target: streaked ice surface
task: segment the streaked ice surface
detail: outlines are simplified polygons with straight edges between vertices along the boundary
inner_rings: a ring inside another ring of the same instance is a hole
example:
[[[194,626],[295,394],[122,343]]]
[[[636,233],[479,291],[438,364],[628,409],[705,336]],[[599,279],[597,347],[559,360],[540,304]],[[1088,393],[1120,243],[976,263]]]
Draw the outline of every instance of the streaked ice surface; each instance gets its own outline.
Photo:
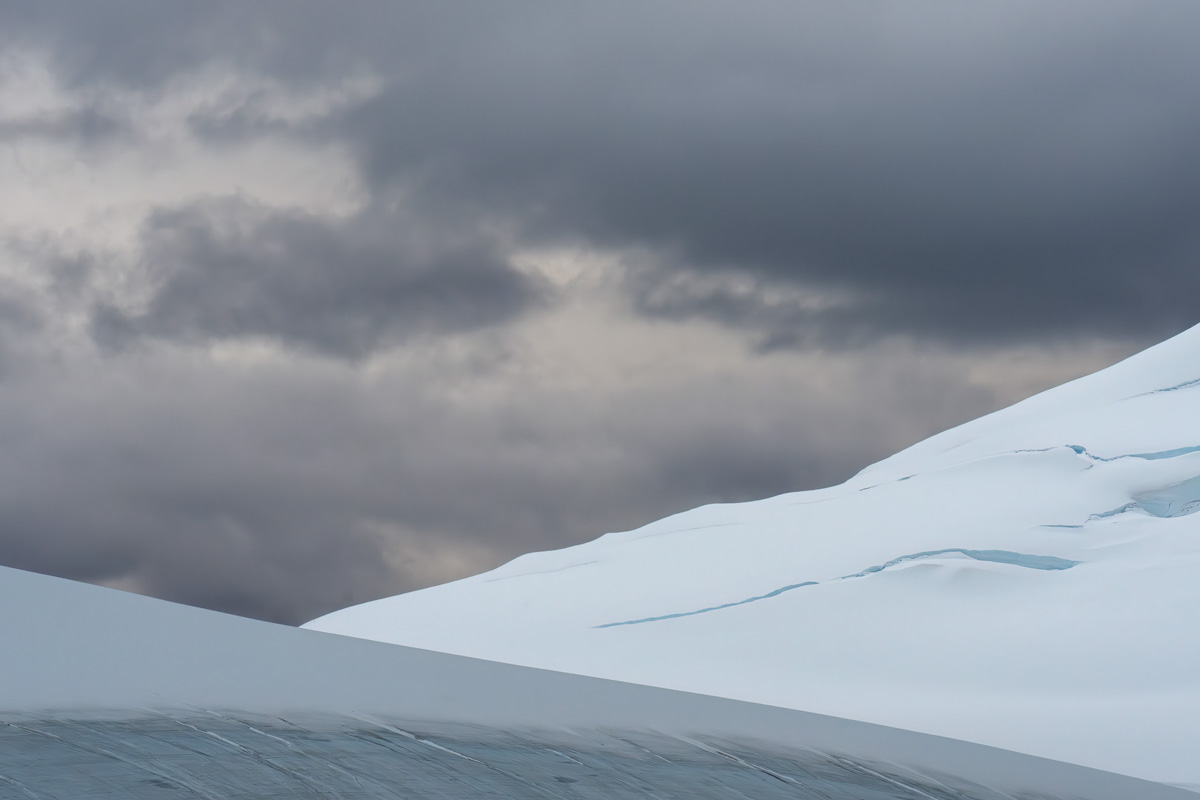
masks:
[[[823,798],[827,800],[1010,800],[1033,795],[1007,795],[955,778],[832,753],[787,749],[761,743],[702,737],[684,738],[630,731],[534,732],[333,717],[258,717],[246,715],[162,714],[131,719],[15,717],[0,720],[0,798],[87,800],[95,798],[292,798],[428,798],[563,798],[694,800],[701,798]]]

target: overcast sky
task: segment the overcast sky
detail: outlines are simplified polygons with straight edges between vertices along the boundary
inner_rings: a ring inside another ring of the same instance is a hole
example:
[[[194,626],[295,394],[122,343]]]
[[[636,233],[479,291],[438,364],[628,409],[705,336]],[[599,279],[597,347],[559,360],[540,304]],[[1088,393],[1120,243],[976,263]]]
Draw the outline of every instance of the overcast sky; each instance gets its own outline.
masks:
[[[1108,364],[1196,323],[1200,284],[1200,3],[1180,2],[742,2],[464,3],[136,0],[0,0],[0,563],[291,624],[350,604],[464,577],[529,551],[571,545],[705,503],[749,500],[833,483],[926,436]]]

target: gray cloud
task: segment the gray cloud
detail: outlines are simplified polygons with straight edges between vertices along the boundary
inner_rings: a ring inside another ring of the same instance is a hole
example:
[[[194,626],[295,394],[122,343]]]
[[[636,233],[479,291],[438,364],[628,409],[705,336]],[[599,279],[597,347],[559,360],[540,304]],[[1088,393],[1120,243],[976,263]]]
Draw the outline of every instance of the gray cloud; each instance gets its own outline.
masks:
[[[614,4],[581,10],[505,1],[462,12],[431,4],[277,5],[135,3],[97,9],[64,2],[7,8],[17,33],[56,45],[61,70],[77,82],[107,80],[146,88],[207,62],[228,63],[300,84],[366,69],[381,78],[384,91],[316,131],[353,147],[364,179],[381,194],[398,188],[435,215],[507,221],[528,241],[579,241],[596,246],[661,248],[672,256],[654,260],[674,274],[741,273],[762,284],[848,292],[859,298],[835,315],[771,315],[763,336],[773,342],[831,340],[904,332],[953,340],[1001,341],[1049,336],[1159,336],[1190,323],[1200,247],[1192,222],[1200,211],[1200,111],[1191,86],[1200,58],[1186,35],[1200,20],[1195,5],[1169,2],[1145,10],[1123,2],[1069,4],[1048,11],[1038,4],[913,5],[885,11],[765,1],[736,9],[716,3]],[[246,108],[193,119],[195,132],[218,140],[287,128]],[[670,303],[670,312],[742,324],[756,315],[723,313],[710,299],[685,309],[687,294]]]
[[[188,342],[264,338],[329,355],[355,359],[422,334],[453,332],[503,323],[538,302],[541,294],[538,284],[511,267],[494,244],[475,237],[447,233],[394,216],[366,213],[341,222],[298,211],[271,210],[236,198],[203,202],[154,213],[143,225],[141,258],[153,293],[144,311],[130,314],[104,303],[95,310],[93,328],[100,343],[119,347],[138,337],[156,337]]]
[[[236,395],[217,375],[153,364],[120,371],[77,368],[68,377],[52,372],[4,395],[6,456],[1,464],[5,487],[0,493],[0,543],[5,564],[96,582],[131,581],[134,588],[176,600],[267,618],[290,619],[307,608],[337,604],[345,587],[379,586],[388,579],[376,545],[352,525],[355,518],[334,500],[348,485],[324,485],[322,478],[337,479],[336,455],[323,452],[313,426],[321,420],[313,394],[291,396],[289,387],[251,377],[233,386],[259,394],[258,403]],[[328,575],[345,581],[332,597]],[[291,447],[280,447],[279,437],[286,431]]]
[[[1200,211],[1200,112],[1187,83],[1200,57],[1176,31],[1197,21],[1196,11],[1179,7],[1131,20],[1121,7],[1102,7],[1086,18],[1036,15],[1026,8],[945,11],[936,34],[916,32],[917,21],[885,16],[905,37],[856,14],[782,13],[774,5],[753,24],[712,13],[691,16],[669,44],[656,12],[637,16],[627,29],[565,27],[542,43],[500,36],[480,53],[437,64],[426,81],[398,82],[350,119],[350,135],[359,142],[364,174],[378,186],[411,181],[448,204],[506,205],[531,236],[576,237],[604,245],[661,248],[671,256],[655,262],[673,274],[741,273],[763,285],[849,292],[853,301],[836,314],[793,314],[796,340],[807,340],[804,324],[829,338],[908,332],[957,340],[1009,340],[1061,335],[1162,335],[1191,323],[1200,246],[1192,221]],[[753,324],[754,309],[726,311],[710,296],[686,309],[687,295],[670,303],[670,311]],[[767,314],[768,339],[786,340],[787,315]],[[1158,288],[1166,284],[1181,291],[1169,298]]]
[[[79,108],[62,111],[40,113],[16,119],[0,120],[0,141],[37,140],[49,140],[70,143],[83,148],[97,147],[130,137],[128,122],[116,113],[96,105],[85,105]]]
[[[475,36],[488,37],[495,29],[495,22],[535,8],[526,1],[489,3],[466,12],[422,0],[399,3],[369,0],[334,7],[319,0],[266,0],[251,5],[225,0],[199,5],[182,0],[116,0],[102,7],[76,0],[49,0],[35,5],[17,0],[0,0],[5,26],[0,38],[49,52],[56,69],[71,87],[118,85],[159,93],[175,77],[215,64],[255,74],[269,74],[296,83],[325,82],[330,76],[374,65],[390,76],[421,55],[441,50],[449,42]]]
[[[893,7],[784,2],[549,5],[362,2],[0,1],[1,41],[14,53],[45,54],[69,109],[4,118],[0,138],[12,144],[15,205],[22,176],[42,185],[21,225],[43,212],[48,232],[17,248],[0,296],[0,563],[119,586],[223,610],[294,623],[347,604],[455,578],[533,549],[563,546],[704,503],[743,500],[835,482],[909,442],[1079,373],[1193,321],[1200,251],[1200,105],[1194,100],[1196,5],[1191,3],[911,3]],[[563,277],[553,295],[526,264],[560,245],[621,275]],[[341,187],[308,185],[359,179],[360,211],[320,212],[344,199]],[[303,104],[365,75],[377,91]],[[1010,388],[979,381],[990,369],[1005,371]],[[1102,358],[1083,359],[1090,340],[1109,342]],[[152,209],[129,243],[121,226]],[[243,172],[267,164],[246,191]],[[617,281],[623,306],[604,293]]]
[[[997,402],[990,393],[964,388],[954,370],[936,366],[913,372],[901,362],[862,365],[863,396],[794,391],[795,377],[766,373],[731,383],[725,374],[694,378],[679,385],[583,394],[545,386],[513,386],[502,358],[490,368],[446,362],[444,355],[369,380],[342,362],[319,359],[274,360],[220,367],[169,348],[130,353],[117,360],[48,369],[0,394],[0,564],[131,588],[178,601],[285,622],[299,622],[345,605],[420,587],[486,568],[527,551],[557,547],[637,525],[702,503],[744,500],[839,480],[949,418],[965,418]],[[910,431],[874,411],[879,394],[897,396],[897,415],[913,422]],[[464,386],[509,387],[487,402],[462,402]]]
[[[31,338],[41,331],[43,324],[42,314],[36,304],[21,296],[21,292],[13,290],[0,280],[0,382],[4,381],[22,359],[22,351]]]

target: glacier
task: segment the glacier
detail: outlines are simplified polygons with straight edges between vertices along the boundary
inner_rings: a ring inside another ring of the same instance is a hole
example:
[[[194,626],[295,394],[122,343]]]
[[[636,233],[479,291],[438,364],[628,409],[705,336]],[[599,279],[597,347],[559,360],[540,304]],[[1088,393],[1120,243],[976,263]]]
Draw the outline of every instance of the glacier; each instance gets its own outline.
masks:
[[[493,571],[449,584],[344,609],[308,623],[307,629],[482,659],[811,712],[938,735],[1163,782],[1200,785],[1200,630],[1195,621],[1200,602],[1200,498],[1200,325],[1107,369],[927,439],[868,468],[842,485],[746,503],[707,506],[563,550],[525,555]]]

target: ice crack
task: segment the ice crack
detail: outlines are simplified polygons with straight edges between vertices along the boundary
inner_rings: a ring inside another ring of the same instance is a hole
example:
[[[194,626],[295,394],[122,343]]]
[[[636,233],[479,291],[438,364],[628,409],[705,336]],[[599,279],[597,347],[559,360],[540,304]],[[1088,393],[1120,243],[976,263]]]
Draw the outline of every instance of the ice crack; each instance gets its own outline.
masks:
[[[1067,445],[1067,447],[1076,453],[1092,460],[1102,462],[1110,462],[1128,458],[1135,458],[1145,460],[1157,460],[1174,458],[1193,453],[1200,452],[1200,446],[1189,446],[1160,451],[1141,453],[1126,454],[1108,457],[1104,457],[1093,454],[1084,447],[1077,445]]]
[[[832,582],[862,578],[885,570],[905,562],[954,553],[979,561],[998,563],[1032,569],[1054,571],[1064,570],[1075,566],[1081,562],[1054,556],[1027,554],[1001,550],[980,550],[957,548],[936,549],[901,556],[879,565],[869,567],[859,572],[835,578]],[[726,609],[776,597],[787,592],[806,587],[820,585],[819,581],[807,581],[788,585],[760,595],[700,609],[596,625],[595,628],[606,628],[655,622],[698,615]]]
[[[1153,390],[1146,394],[1166,393],[1200,385],[1200,378],[1198,378],[1168,387]]]

